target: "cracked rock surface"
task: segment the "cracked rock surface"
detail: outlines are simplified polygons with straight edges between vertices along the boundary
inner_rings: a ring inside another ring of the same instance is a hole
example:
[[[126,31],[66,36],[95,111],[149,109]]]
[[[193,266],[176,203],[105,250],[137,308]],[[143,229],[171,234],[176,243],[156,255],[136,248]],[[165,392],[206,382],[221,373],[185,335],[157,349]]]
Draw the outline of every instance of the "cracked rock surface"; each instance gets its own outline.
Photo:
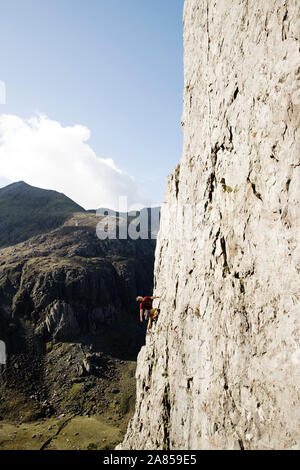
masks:
[[[183,116],[184,148],[180,164],[168,179],[156,254],[155,273],[156,294],[162,296],[160,303],[161,314],[138,358],[136,410],[121,448],[128,449],[299,449],[299,369],[300,365],[299,322],[300,249],[299,244],[300,195],[299,126],[300,111],[299,4],[296,0],[267,0],[263,2],[231,0],[222,1],[186,0],[184,10],[185,75]]]

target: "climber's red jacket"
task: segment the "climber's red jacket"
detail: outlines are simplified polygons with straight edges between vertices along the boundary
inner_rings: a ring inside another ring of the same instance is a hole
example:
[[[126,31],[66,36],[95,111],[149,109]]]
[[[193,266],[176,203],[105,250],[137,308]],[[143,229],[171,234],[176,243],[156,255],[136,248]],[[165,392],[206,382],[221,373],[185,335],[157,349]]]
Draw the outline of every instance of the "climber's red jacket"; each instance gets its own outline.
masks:
[[[140,304],[140,310],[151,310],[152,308],[152,303],[153,301],[151,297],[144,297],[144,299]]]

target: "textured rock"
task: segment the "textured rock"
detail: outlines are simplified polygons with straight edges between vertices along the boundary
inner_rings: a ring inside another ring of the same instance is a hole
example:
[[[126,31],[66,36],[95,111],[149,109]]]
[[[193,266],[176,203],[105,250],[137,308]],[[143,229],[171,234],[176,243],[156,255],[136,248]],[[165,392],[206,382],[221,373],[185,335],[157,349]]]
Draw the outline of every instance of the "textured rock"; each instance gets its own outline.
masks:
[[[52,336],[54,341],[63,340],[68,337],[75,338],[80,336],[80,328],[73,310],[71,306],[60,301],[57,301],[47,308],[48,312],[45,319],[44,323],[37,329],[37,333],[43,333],[45,329],[49,335]]]
[[[126,316],[132,319],[135,324],[137,307],[135,299],[141,290],[152,291],[153,285],[153,272],[155,240],[99,240],[96,235],[96,226],[98,219],[92,214],[76,214],[68,223],[46,234],[33,237],[23,243],[0,250],[0,333],[11,349],[15,349],[9,339],[7,330],[10,323],[18,323],[27,320],[34,331],[48,341],[70,341],[78,339],[81,333],[88,334],[102,331],[104,326],[109,326]],[[19,343],[13,335],[13,343]]]
[[[300,273],[299,222],[300,201],[299,123],[300,109],[299,13],[297,0],[268,0],[264,2],[230,0],[222,1],[186,0],[184,12],[185,78],[183,124],[184,132],[184,150],[180,165],[168,179],[156,255],[155,278],[156,294],[163,296],[160,302],[161,315],[138,359],[136,412],[121,448],[154,449],[250,449],[299,448],[299,372],[300,360],[299,337],[299,295]]]
[[[145,329],[138,321],[138,306],[135,299],[138,294],[152,292],[155,240],[99,240],[96,235],[96,226],[100,220],[92,213],[75,213],[65,224],[51,231],[31,238],[19,244],[0,249],[0,339],[5,342],[7,350],[7,364],[0,367],[0,415],[10,420],[35,419],[55,413],[101,413],[107,410],[120,413],[121,418],[127,421],[127,415],[135,396],[135,384],[132,374],[137,353],[144,343]],[[109,408],[110,386],[121,389],[120,405]]]

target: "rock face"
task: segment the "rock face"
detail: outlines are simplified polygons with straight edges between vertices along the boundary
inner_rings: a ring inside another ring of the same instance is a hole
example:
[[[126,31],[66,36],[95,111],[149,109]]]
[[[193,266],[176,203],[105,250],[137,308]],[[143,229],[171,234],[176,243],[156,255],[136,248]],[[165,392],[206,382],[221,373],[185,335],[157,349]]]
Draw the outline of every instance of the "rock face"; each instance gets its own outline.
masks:
[[[0,372],[0,415],[9,419],[31,419],[55,413],[77,412],[101,413],[112,403],[109,390],[113,386],[122,389],[119,404],[114,405],[114,410],[124,416],[134,400],[135,381],[131,374],[137,354],[144,342],[145,328],[138,321],[138,306],[135,296],[145,293],[152,293],[154,256],[156,239],[115,239],[99,240],[95,232],[99,219],[94,213],[76,212],[60,227],[29,239],[16,245],[0,249],[0,340],[5,341],[8,357],[7,364]],[[120,385],[123,376],[127,376],[125,388]]]
[[[202,0],[186,0],[184,11],[185,73],[183,125],[185,138],[183,156],[180,164],[168,179],[156,255],[155,276],[156,294],[162,296],[160,303],[161,315],[138,359],[136,411],[122,445],[122,449],[276,449],[300,448],[299,423],[299,392],[300,380],[299,318],[300,252],[299,241],[300,201],[299,120],[300,116],[299,5],[296,0],[269,0],[262,2],[231,0],[210,2]]]

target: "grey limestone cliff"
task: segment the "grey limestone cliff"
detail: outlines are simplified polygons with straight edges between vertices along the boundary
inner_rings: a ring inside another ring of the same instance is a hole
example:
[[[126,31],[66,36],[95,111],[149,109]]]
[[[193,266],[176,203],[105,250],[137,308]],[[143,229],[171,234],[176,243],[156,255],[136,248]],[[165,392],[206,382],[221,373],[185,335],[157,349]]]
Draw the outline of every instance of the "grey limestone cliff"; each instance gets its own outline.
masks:
[[[161,315],[138,358],[136,410],[121,448],[126,449],[292,449],[300,447],[299,424],[300,346],[299,341],[300,287],[300,180],[299,123],[300,115],[299,4],[298,0],[215,0],[186,0],[184,10],[185,71],[183,124],[184,134],[184,149],[180,164],[168,179],[156,254],[155,275],[156,294],[162,296],[160,303]]]

